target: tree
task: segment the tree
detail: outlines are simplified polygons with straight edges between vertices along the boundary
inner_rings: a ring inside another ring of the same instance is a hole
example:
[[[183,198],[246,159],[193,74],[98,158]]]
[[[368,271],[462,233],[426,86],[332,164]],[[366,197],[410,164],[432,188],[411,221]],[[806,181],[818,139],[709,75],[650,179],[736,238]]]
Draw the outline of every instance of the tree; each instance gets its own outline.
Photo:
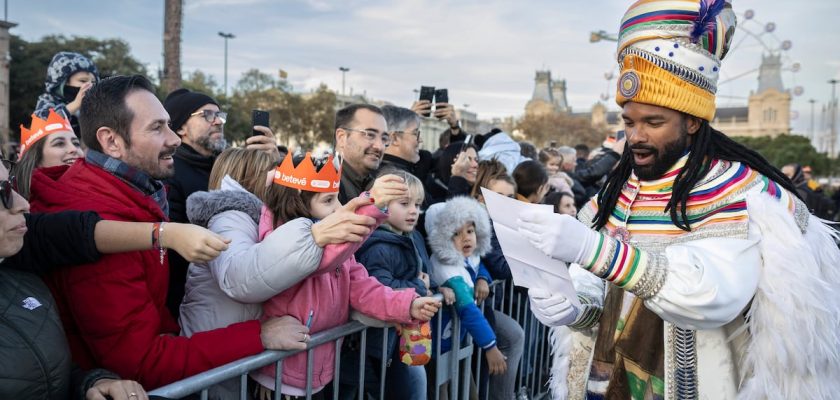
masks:
[[[311,93],[302,95],[292,92],[288,84],[256,69],[245,72],[238,82],[228,103],[223,106],[228,112],[228,121],[225,128],[226,135],[229,139],[240,141],[245,139],[251,131],[251,110],[256,109],[269,111],[272,131],[277,134],[281,142],[291,145],[297,145],[304,149],[311,149],[321,141],[332,142],[336,96],[324,84]]]
[[[206,94],[214,98],[218,99],[223,96],[222,89],[216,80],[211,76],[199,70],[197,70],[191,73],[187,73],[187,80],[182,80],[179,87],[186,88],[190,90]]]
[[[591,126],[591,121],[587,118],[573,116],[566,113],[547,113],[538,115],[532,114],[526,114],[517,124],[516,128],[522,131],[528,140],[533,142],[538,148],[543,147],[554,141],[562,145],[572,146],[582,143],[591,146],[598,146],[609,132],[599,130]]]
[[[181,39],[182,23],[183,17],[182,12],[183,0],[165,0],[164,25],[164,66],[161,84],[164,92],[168,93],[180,87],[182,78],[181,71]]]
[[[234,90],[244,93],[250,93],[261,92],[273,89],[281,89],[286,90],[288,89],[285,82],[276,80],[272,75],[264,73],[256,69],[251,69],[243,73]]]
[[[13,34],[10,41],[11,62],[10,67],[10,130],[16,133],[21,124],[28,126],[30,122],[30,117],[37,103],[37,99],[45,90],[46,70],[54,54],[60,51],[70,51],[80,53],[92,59],[97,66],[101,77],[116,75],[130,75],[137,74],[146,75],[147,71],[144,65],[131,56],[129,44],[120,39],[106,39],[102,40],[89,37],[67,37],[60,35],[47,36],[36,42],[28,42]],[[12,134],[12,139],[17,136]]]
[[[818,153],[807,138],[800,136],[783,134],[772,138],[768,136],[758,137],[733,137],[733,139],[758,152],[767,159],[770,163],[779,168],[787,164],[796,163],[803,165],[810,165],[813,169],[815,175],[832,175],[837,173],[837,167],[835,162],[823,153]]]

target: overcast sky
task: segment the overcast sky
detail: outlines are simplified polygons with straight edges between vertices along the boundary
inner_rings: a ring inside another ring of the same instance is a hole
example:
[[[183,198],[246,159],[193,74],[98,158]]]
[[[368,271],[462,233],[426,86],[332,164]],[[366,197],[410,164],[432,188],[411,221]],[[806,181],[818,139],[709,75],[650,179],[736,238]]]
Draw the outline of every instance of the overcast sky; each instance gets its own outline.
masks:
[[[450,100],[461,108],[465,104],[481,118],[521,115],[533,89],[534,70],[550,69],[554,77],[567,80],[569,102],[575,111],[587,111],[607,90],[606,72],[615,71],[614,42],[588,43],[590,30],[616,31],[621,16],[632,1],[606,0],[573,1],[563,0],[495,1],[396,0],[348,1],[300,0],[185,0],[183,28],[182,65],[185,72],[199,69],[213,75],[220,84],[223,80],[223,41],[217,34],[218,30],[236,34],[229,47],[229,81],[234,83],[245,69],[256,68],[273,74],[282,68],[297,91],[308,91],[322,82],[339,91],[341,86],[340,66],[348,66],[347,91],[366,92],[369,97],[409,106],[414,96],[413,89],[426,85],[449,88]],[[827,80],[840,77],[840,1],[834,0],[736,0],[733,7],[741,16],[748,8],[756,11],[753,22],[739,18],[739,24],[758,34],[767,22],[776,22],[774,35],[763,35],[764,42],[773,48],[786,38],[794,43],[785,58],[802,63],[801,72],[783,74],[786,87],[802,86],[805,94],[794,98],[793,105],[799,116],[793,127],[806,133],[810,125],[810,97],[820,104],[829,101],[831,90]],[[156,72],[162,63],[163,1],[107,1],[11,0],[9,4],[9,20],[21,24],[11,32],[32,41],[50,33],[124,39],[131,45],[134,56]],[[723,78],[746,75],[720,87],[718,105],[745,105],[749,92],[757,87],[757,73],[748,74],[760,64],[762,45],[750,37],[723,61]],[[739,29],[735,43],[750,35]],[[617,110],[611,98],[609,106]]]

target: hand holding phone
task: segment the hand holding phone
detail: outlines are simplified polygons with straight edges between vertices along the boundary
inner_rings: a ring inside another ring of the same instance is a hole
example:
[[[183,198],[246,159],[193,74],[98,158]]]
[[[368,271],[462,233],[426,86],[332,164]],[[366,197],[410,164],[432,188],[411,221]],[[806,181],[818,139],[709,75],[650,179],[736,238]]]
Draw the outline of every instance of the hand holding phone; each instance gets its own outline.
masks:
[[[435,101],[434,99],[435,104],[444,103],[449,103],[448,94],[448,89],[443,88],[445,89],[438,89],[434,91]]]
[[[435,87],[425,86],[421,86],[419,97],[419,101],[427,101],[431,105],[434,101],[435,91]],[[419,114],[425,117],[431,117],[431,106],[429,109]]]
[[[269,117],[269,112],[261,110],[254,109],[252,112],[252,126],[259,126],[270,127],[269,122],[270,124]],[[263,133],[257,130],[252,130],[251,137],[256,136],[263,135]]]
[[[416,100],[412,105],[411,110],[417,114],[421,116],[430,115],[433,104],[427,100]]]

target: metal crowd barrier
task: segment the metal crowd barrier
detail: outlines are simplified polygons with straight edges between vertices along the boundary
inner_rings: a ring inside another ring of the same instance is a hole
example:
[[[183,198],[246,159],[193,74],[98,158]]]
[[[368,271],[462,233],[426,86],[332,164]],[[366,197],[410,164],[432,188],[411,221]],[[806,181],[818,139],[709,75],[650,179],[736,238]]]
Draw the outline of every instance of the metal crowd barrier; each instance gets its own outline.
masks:
[[[490,284],[491,295],[480,305],[482,312],[489,306],[494,310],[511,317],[523,328],[525,336],[523,353],[518,367],[516,400],[529,399],[537,400],[549,398],[548,383],[551,359],[551,350],[549,340],[549,328],[538,321],[532,314],[526,290],[515,286],[505,281],[497,280]],[[477,357],[474,358],[473,366],[476,376],[481,376],[483,349],[476,347]],[[479,400],[486,400],[489,396],[490,390],[484,390],[485,396]],[[496,301],[496,297],[500,297],[500,301]],[[484,382],[485,387],[490,382]]]
[[[178,399],[198,393],[202,400],[207,400],[212,386],[238,378],[240,385],[239,398],[243,400],[251,398],[248,392],[248,373],[272,364],[276,366],[274,400],[280,400],[283,396],[280,391],[283,359],[302,352],[307,352],[307,374],[306,399],[310,400],[313,394],[312,379],[313,350],[332,341],[336,346],[335,365],[335,375],[333,379],[333,399],[338,400],[340,382],[342,339],[360,332],[359,382],[357,399],[366,399],[365,386],[365,370],[367,334],[370,329],[383,329],[382,354],[387,354],[388,327],[382,328],[369,327],[356,320],[346,324],[311,335],[308,349],[295,351],[265,351],[259,354],[241,359],[150,391],[148,395],[171,399]],[[502,296],[501,307],[495,308],[516,320],[525,331],[525,347],[519,367],[516,400],[546,398],[548,394],[546,384],[550,353],[547,343],[548,328],[539,323],[533,316],[528,305],[527,295],[502,281],[495,281],[490,286],[497,290],[481,304],[482,310],[489,303],[491,307],[495,305],[495,296]],[[461,343],[459,332],[461,324],[456,312],[452,306],[452,346],[448,352],[441,353],[442,318],[438,318],[435,333],[434,371],[428,371],[428,380],[433,383],[433,393],[428,394],[429,399],[439,400],[442,386],[449,383],[448,396],[450,400],[469,400],[473,370],[476,377],[481,377],[481,350],[468,335],[465,343]],[[382,361],[380,371],[380,399],[384,399],[387,362]],[[487,378],[479,385],[489,385]],[[437,299],[442,300],[442,295],[436,294]]]

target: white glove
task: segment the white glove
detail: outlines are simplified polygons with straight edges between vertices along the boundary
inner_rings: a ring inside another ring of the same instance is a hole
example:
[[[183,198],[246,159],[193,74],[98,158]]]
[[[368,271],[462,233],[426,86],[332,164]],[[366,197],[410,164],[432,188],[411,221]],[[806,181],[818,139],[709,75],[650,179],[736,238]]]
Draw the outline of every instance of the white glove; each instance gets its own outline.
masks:
[[[536,318],[542,323],[547,326],[559,326],[571,324],[577,317],[579,311],[566,297],[561,294],[554,294],[542,289],[530,289],[528,293],[530,302],[530,307]]]
[[[536,247],[548,256],[564,262],[582,264],[588,260],[600,234],[590,229],[573,217],[563,214],[557,214],[539,210],[528,209],[521,212],[517,221],[518,231]]]

